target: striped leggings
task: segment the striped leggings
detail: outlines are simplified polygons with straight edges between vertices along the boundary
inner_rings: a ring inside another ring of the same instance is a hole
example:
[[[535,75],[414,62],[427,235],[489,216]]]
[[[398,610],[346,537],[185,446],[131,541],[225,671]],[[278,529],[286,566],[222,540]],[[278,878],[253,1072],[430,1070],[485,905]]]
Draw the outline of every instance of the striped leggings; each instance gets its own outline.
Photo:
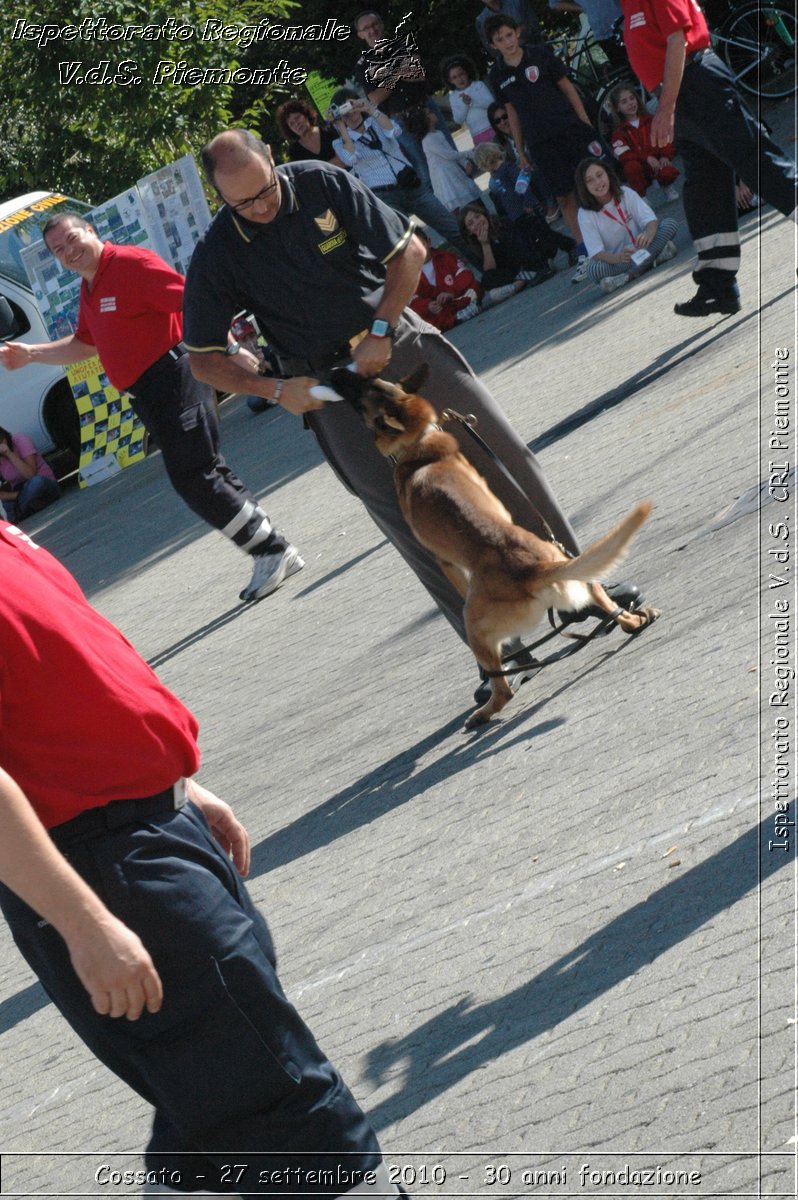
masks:
[[[588,276],[593,282],[598,283],[605,277],[628,273],[637,274],[637,269],[627,262],[619,263],[610,263],[592,258],[587,263]],[[648,248],[653,260],[659,255],[668,241],[673,240],[676,236],[678,228],[677,222],[672,218],[667,217],[660,221],[652,243]]]

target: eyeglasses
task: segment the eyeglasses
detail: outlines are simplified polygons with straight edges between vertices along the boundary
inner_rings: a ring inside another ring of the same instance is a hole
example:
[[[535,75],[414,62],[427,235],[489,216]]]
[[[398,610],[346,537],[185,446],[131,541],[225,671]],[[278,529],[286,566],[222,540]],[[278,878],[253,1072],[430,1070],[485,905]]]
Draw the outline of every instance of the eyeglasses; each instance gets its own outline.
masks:
[[[494,113],[494,121],[497,123],[503,123],[509,120],[507,113],[502,114]]]
[[[228,207],[235,213],[243,212],[253,206],[259,201],[265,200],[276,192],[279,187],[279,181],[275,175],[273,182],[262,189],[254,196],[243,200],[235,204],[228,203]]]

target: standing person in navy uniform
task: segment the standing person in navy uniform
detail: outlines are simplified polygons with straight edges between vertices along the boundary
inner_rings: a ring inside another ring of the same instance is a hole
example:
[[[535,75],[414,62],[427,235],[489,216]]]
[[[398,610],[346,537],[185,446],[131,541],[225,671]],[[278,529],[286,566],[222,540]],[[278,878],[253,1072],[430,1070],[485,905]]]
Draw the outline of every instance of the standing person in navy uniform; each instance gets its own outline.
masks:
[[[632,66],[642,84],[651,91],[661,90],[650,133],[655,147],[674,142],[686,168],[682,199],[699,262],[693,276],[699,288],[693,298],[674,307],[678,315],[693,317],[736,313],[741,308],[736,277],[741,259],[735,192],[736,174],[753,183],[764,200],[795,221],[798,201],[798,176],[795,163],[769,136],[742,103],[729,68],[712,52],[707,24],[695,0],[622,0],[625,44]]]
[[[163,684],[118,630],[88,604],[75,580],[60,563],[13,525],[0,521],[0,817],[0,906],[19,948],[63,1016],[95,1056],[154,1107],[154,1123],[145,1158],[145,1194],[238,1192],[262,1195],[308,1193],[328,1200],[352,1191],[394,1196],[375,1135],[355,1100],[280,987],[270,931],[242,885],[251,860],[248,835],[228,805],[190,778],[199,766],[196,718]],[[69,703],[64,703],[64,680],[69,680]]]
[[[417,285],[426,250],[413,233],[414,220],[388,207],[353,175],[320,163],[274,164],[269,147],[243,129],[223,131],[202,150],[204,171],[224,202],[191,257],[184,297],[185,339],[196,375],[214,386],[236,390],[245,373],[224,352],[223,336],[233,313],[248,305],[281,363],[283,378],[247,380],[247,388],[305,418],[330,465],[405,559],[464,642],[463,600],[432,557],[414,537],[400,511],[390,464],[376,451],[373,436],[350,404],[319,401],[311,392],[321,374],[352,359],[360,374],[400,381],[423,364],[430,368],[423,393],[441,413],[450,403],[477,416],[481,433],[519,483],[523,496],[510,486],[499,467],[469,442],[466,452],[519,523],[547,537],[546,524],[568,551],[578,553],[576,537],[551,491],[537,459],[518,436],[496,402],[452,344],[407,307]],[[618,586],[616,602],[627,609],[638,603],[638,589]]]
[[[42,232],[46,245],[64,267],[82,276],[78,325],[74,334],[49,343],[7,343],[0,348],[2,364],[11,370],[36,362],[69,366],[97,354],[113,386],[130,395],[133,409],[158,443],[171,483],[188,507],[252,558],[252,578],[239,597],[247,601],[264,598],[304,565],[296,549],[277,531],[253,494],[230,468],[219,451],[219,429],[212,390],[195,381],[181,343],[183,278],[156,254],[146,248],[102,242],[94,230],[79,214],[62,213],[47,222]],[[230,355],[240,352],[252,372],[258,369],[254,359],[229,335],[223,349]]]

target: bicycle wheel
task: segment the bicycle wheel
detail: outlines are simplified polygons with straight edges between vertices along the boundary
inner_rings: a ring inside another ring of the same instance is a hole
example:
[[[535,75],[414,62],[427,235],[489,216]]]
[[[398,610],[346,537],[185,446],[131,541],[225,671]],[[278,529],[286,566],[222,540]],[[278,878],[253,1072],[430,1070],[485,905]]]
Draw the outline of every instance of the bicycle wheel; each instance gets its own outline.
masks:
[[[762,98],[778,99],[794,95],[798,87],[796,80],[796,36],[798,29],[795,14],[780,4],[761,3],[757,0],[742,7],[720,28],[718,39],[724,59],[734,75],[738,86],[749,94]]]

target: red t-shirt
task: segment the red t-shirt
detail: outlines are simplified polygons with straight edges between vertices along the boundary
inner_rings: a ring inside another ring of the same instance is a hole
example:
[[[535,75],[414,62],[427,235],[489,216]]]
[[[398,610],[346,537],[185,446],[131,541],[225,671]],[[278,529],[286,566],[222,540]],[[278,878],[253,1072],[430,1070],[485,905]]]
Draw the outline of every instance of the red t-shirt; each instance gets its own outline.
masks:
[[[680,30],[684,30],[687,54],[706,48],[710,45],[709,33],[704,17],[695,0],[621,0],[624,17],[624,42],[631,65],[641,83],[651,91],[663,82],[664,67],[667,37]]]
[[[0,765],[18,782],[46,827],[64,822],[83,811],[115,800],[151,796],[198,769],[197,720],[158,678],[118,630],[88,604],[73,576],[54,558],[7,521],[0,524]]]
[[[79,319],[75,335],[80,341],[95,346],[110,381],[121,390],[129,386],[150,366],[182,338],[182,304],[184,279],[153,252],[143,248],[105,242],[90,291],[84,279],[81,287]]]

